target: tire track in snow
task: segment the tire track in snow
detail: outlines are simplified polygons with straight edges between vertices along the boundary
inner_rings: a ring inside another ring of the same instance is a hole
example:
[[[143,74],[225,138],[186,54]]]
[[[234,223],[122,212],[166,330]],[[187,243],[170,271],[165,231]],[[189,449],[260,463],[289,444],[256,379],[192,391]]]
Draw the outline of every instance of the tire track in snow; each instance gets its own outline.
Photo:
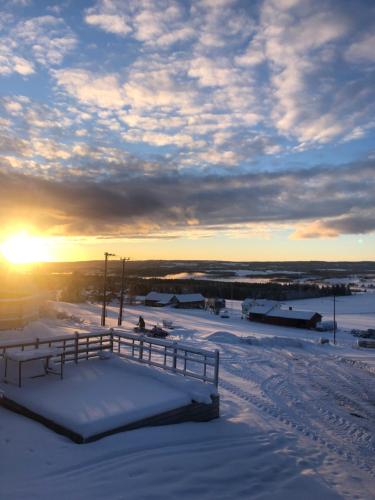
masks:
[[[307,404],[310,408],[310,418],[314,411],[319,412],[319,417],[324,419],[334,434],[342,439],[349,441],[348,444],[367,448],[371,453],[375,453],[375,447],[373,443],[373,436],[366,428],[360,426],[334,411],[330,409],[326,406],[322,406],[319,399],[315,399],[312,401],[308,401]],[[292,402],[298,413],[298,407],[302,404],[306,404],[294,396],[288,385],[289,383],[279,377],[276,383],[275,380],[268,380],[263,384],[262,388],[267,395],[272,398],[274,393],[286,400]],[[336,393],[329,396],[324,397],[328,402],[333,400]],[[324,388],[320,387],[323,393]]]
[[[263,393],[270,401],[261,398],[226,380],[221,380],[221,386],[235,396],[252,404],[263,412],[325,447],[364,471],[375,477],[375,464],[369,464],[369,457],[358,457],[358,452],[361,452],[364,444],[367,449],[373,450],[371,435],[354,424],[344,419],[322,405],[315,406],[319,419],[325,418],[336,433],[339,422],[343,426],[339,436],[341,441],[343,437],[350,446],[357,445],[359,449],[349,451],[333,442],[329,437],[323,437],[320,429],[315,429],[305,424],[306,420],[311,422],[310,408],[306,408],[306,403],[294,395],[287,382],[282,380],[282,375],[274,375],[262,381],[260,376],[255,374],[253,367],[249,367],[246,359],[237,357],[233,359],[237,367],[233,366],[229,359],[225,360],[223,368],[229,373],[247,381],[258,384]],[[287,411],[282,409],[286,406]],[[242,362],[242,366],[238,367]]]

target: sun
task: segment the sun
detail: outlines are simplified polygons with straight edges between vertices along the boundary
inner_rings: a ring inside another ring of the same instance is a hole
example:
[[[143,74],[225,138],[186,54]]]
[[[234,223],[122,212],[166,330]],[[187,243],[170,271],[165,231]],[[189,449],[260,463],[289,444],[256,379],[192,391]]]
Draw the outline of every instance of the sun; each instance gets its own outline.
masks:
[[[11,236],[0,245],[0,249],[6,260],[13,264],[28,264],[38,262],[51,260],[49,246],[46,240],[40,237],[30,235],[25,231],[21,232]]]

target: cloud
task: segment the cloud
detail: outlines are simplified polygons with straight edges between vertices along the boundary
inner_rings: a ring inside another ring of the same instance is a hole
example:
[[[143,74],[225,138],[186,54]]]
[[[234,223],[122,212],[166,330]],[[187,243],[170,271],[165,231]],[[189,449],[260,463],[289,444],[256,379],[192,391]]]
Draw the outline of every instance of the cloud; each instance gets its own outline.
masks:
[[[0,213],[4,215],[0,223],[25,219],[52,234],[116,236],[120,235],[135,236],[182,234],[193,226],[210,233],[220,230],[233,230],[240,225],[257,227],[267,225],[296,228],[295,238],[330,237],[346,234],[368,233],[375,230],[375,203],[375,162],[347,164],[335,169],[317,167],[296,172],[286,170],[281,172],[222,176],[216,175],[197,176],[190,174],[182,174],[175,170],[165,171],[162,165],[153,164],[154,171],[140,161],[130,157],[120,162],[114,158],[114,163],[105,163],[104,159],[96,161],[94,156],[89,168],[74,172],[68,171],[57,180],[16,173],[12,170],[0,174]]]
[[[36,65],[40,64],[44,66],[57,65],[61,64],[65,56],[75,48],[78,42],[76,37],[71,30],[62,19],[49,15],[32,18],[18,21],[10,15],[4,14],[6,21],[3,31],[0,37],[0,75],[10,75],[14,73],[24,76],[28,76],[36,73]]]
[[[92,25],[96,26],[102,29],[107,32],[112,33],[123,36],[128,34],[131,30],[126,21],[122,16],[110,14],[86,14],[85,19],[86,23]]]
[[[65,56],[75,48],[78,42],[76,37],[70,29],[65,24],[64,20],[51,15],[47,15],[29,19],[18,23],[16,27],[12,30],[11,34],[23,47],[28,47],[37,62],[43,65],[60,65]]]
[[[255,135],[266,143],[271,135],[279,145],[262,151],[280,153],[288,143],[302,151],[343,138],[348,141],[365,134],[374,111],[369,102],[374,102],[374,73],[357,65],[351,78],[345,78],[345,64],[370,57],[371,36],[361,6],[343,9],[337,0],[272,1],[268,0],[247,7],[235,1],[209,2],[195,2],[189,7],[185,3],[172,0],[142,1],[99,0],[84,12],[85,22],[119,37],[133,55],[129,64],[119,65],[111,72],[74,68],[59,70],[54,73],[59,86],[84,105],[116,110],[116,120],[101,120],[101,126],[107,124],[110,130],[116,130],[131,142],[144,143],[154,147],[171,145],[184,151],[188,145],[194,150],[187,161],[220,164],[233,165],[257,159],[259,148],[247,148],[248,156],[244,155],[246,139]],[[215,134],[224,130],[237,137],[238,147],[223,142],[211,151],[201,151],[201,146],[215,141]],[[362,25],[366,27],[367,36],[361,34]],[[184,161],[189,157],[183,152]]]
[[[292,239],[332,238],[342,235],[363,234],[367,234],[375,232],[375,209],[370,210],[354,210],[353,213],[335,218],[330,218],[326,220],[321,220],[308,224],[300,225],[292,235]]]
[[[365,0],[343,3],[338,0],[262,0],[258,2],[215,0],[187,2],[172,0],[98,0],[85,7],[76,7],[74,22],[67,8],[46,10],[54,15],[31,16],[33,9],[15,10],[18,16],[8,15],[0,19],[4,32],[0,49],[0,70],[10,83],[12,74],[17,88],[24,88],[26,78],[35,101],[23,102],[9,88],[9,96],[4,99],[3,137],[4,163],[19,170],[61,180],[67,171],[72,178],[90,179],[95,183],[114,175],[122,180],[131,169],[133,177],[151,172],[156,185],[162,172],[187,172],[186,182],[194,191],[189,175],[195,174],[196,181],[210,173],[231,181],[235,173],[254,172],[267,168],[281,170],[290,158],[301,163],[309,151],[327,158],[327,145],[335,145],[339,155],[354,139],[362,149],[374,125],[375,74],[370,47],[372,43],[371,10]],[[310,207],[315,202],[301,193],[294,201],[297,206],[300,199]],[[350,206],[342,213],[322,216],[324,224],[331,217],[342,217],[350,212]],[[182,191],[181,196],[194,213],[194,205]],[[311,230],[318,228],[319,214],[315,213]],[[241,201],[243,207],[254,194],[246,193]],[[285,197],[284,178],[277,177],[284,188],[279,201]],[[189,220],[201,220],[201,214],[192,213]],[[232,190],[228,193],[238,198],[242,191]],[[214,193],[201,193],[208,200]],[[172,213],[184,213],[181,206]],[[267,199],[270,207],[276,202]],[[286,218],[288,213],[279,207]]]
[[[152,2],[130,0],[126,2],[115,0],[99,0],[95,6],[86,10],[85,19],[86,23],[102,29],[107,32],[124,37],[130,34],[137,40],[150,45],[162,47],[168,47],[174,44],[194,37],[195,33],[194,29],[190,26],[186,24],[186,9],[182,7],[181,3],[170,0],[159,0]]]
[[[113,74],[97,75],[89,71],[81,69],[63,69],[55,70],[53,74],[58,84],[66,89],[69,94],[86,104],[108,109],[115,109],[122,108],[126,102],[125,98],[125,94],[119,84],[117,76]]]
[[[0,75],[9,75],[13,73],[18,73],[19,75],[26,76],[30,75],[34,73],[34,66],[32,62],[22,57],[18,56],[11,51],[6,45],[0,45]]]
[[[353,33],[361,31],[362,11],[360,4],[355,11],[350,9],[344,10],[339,2],[307,2],[289,2],[283,3],[265,0],[261,8],[261,20],[257,33],[258,43],[263,45],[265,57],[271,71],[271,87],[273,94],[274,105],[271,117],[280,133],[293,137],[304,143],[327,143],[349,132],[353,127],[353,114],[348,109],[355,109],[347,99],[353,80],[347,81],[341,77],[340,58],[344,55],[345,47],[344,40]],[[356,74],[356,90],[351,89],[351,96],[358,100],[361,93],[369,91],[368,76]],[[365,112],[365,108],[357,104],[357,108]],[[363,112],[360,120],[366,119]]]
[[[374,63],[375,61],[375,53],[374,49],[375,45],[375,33],[367,33],[367,34],[350,45],[346,51],[345,56],[349,61],[357,63],[371,62]]]

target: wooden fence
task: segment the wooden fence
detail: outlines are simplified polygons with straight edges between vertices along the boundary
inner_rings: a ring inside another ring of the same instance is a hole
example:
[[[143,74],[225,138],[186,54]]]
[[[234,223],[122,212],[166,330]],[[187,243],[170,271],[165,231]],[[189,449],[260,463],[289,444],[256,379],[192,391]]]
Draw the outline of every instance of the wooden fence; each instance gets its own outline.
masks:
[[[77,362],[101,356],[103,352],[112,352],[123,358],[127,358],[142,363],[210,383],[218,387],[219,369],[219,350],[211,351],[196,348],[180,343],[112,330],[106,332],[94,333],[81,333],[75,332],[75,334],[41,339],[36,339],[32,341],[20,342],[4,341],[0,343],[0,358],[5,356],[6,351],[14,349],[36,349],[40,347],[54,347],[62,349],[64,363],[71,362]]]
[[[113,331],[112,333],[113,341],[113,351],[118,353],[119,356],[132,359],[153,366],[159,367],[169,371],[208,382],[218,386],[219,368],[219,350],[211,351],[196,348],[180,343],[133,334]]]

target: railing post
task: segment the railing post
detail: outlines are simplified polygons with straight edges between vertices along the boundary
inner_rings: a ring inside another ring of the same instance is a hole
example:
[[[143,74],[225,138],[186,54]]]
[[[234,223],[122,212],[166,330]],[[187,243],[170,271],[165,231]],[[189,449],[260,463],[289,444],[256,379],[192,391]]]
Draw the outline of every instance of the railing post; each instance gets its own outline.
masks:
[[[219,351],[217,348],[215,351],[215,357],[214,376],[214,384],[217,388],[218,387],[219,379],[219,355],[220,357]]]
[[[110,335],[110,349],[112,353],[113,351],[113,337],[114,331],[112,327],[109,331]]]
[[[78,355],[79,339],[79,335],[77,331],[75,331],[75,337],[74,341],[75,349],[74,358],[76,365],[78,362]]]
[[[176,370],[177,366],[177,351],[176,342],[174,342],[173,355],[173,369]]]
[[[139,359],[142,360],[143,358],[143,337],[141,337],[140,340],[139,355]]]
[[[63,351],[62,360],[63,364],[65,364],[65,360],[66,346],[66,339],[64,339],[63,342]]]
[[[39,341],[40,341],[38,337],[37,336],[35,344],[35,348],[38,349],[39,347]]]

